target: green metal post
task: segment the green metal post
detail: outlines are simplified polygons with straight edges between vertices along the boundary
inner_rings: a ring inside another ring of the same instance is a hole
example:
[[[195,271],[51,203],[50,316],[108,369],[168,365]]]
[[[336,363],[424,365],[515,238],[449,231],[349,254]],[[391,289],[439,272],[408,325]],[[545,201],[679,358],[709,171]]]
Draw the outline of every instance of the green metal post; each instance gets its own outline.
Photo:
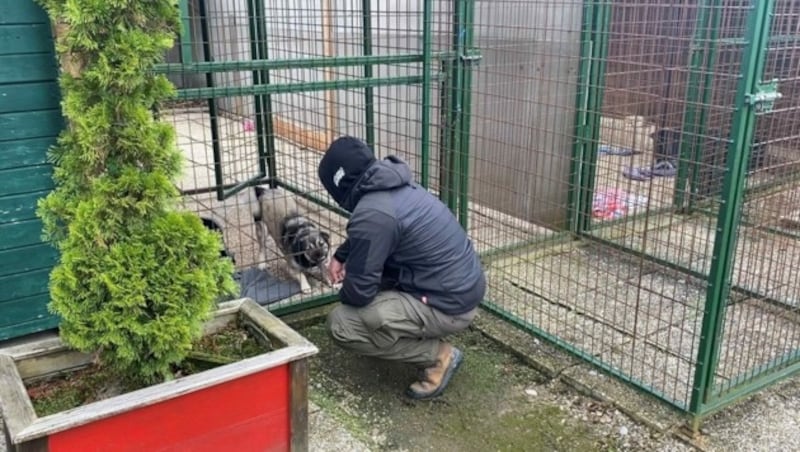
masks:
[[[595,22],[594,31],[594,53],[592,57],[594,64],[594,68],[590,82],[593,87],[593,92],[589,99],[589,107],[587,113],[587,145],[584,150],[584,156],[581,179],[582,185],[578,227],[580,231],[589,231],[592,226],[592,207],[597,165],[597,155],[602,107],[603,103],[606,65],[611,14],[611,2],[607,0],[600,0],[597,4],[597,9],[594,15]]]
[[[686,96],[682,135],[673,200],[674,207],[688,213],[692,210],[693,197],[690,197],[690,206],[685,206],[685,195],[687,188],[687,179],[691,173],[693,178],[689,191],[694,193],[699,173],[703,153],[701,137],[706,136],[707,106],[711,102],[714,63],[722,13],[721,0],[705,0],[698,11],[693,40],[691,47],[690,71]]]
[[[691,155],[690,150],[696,149],[696,124],[702,74],[704,66],[705,47],[708,43],[708,23],[710,8],[713,0],[705,0],[699,6],[695,23],[695,27],[691,45],[689,72],[685,102],[682,136],[679,152],[678,167],[673,197],[673,205],[676,209],[683,210],[684,206],[684,195],[687,188],[687,181],[689,173],[689,166],[695,166],[694,162],[690,162]],[[692,147],[687,144],[688,140],[692,140]]]
[[[591,83],[591,76],[594,63],[593,55],[594,43],[593,37],[594,17],[594,2],[590,0],[584,0],[582,16],[582,28],[580,38],[580,58],[578,77],[578,89],[576,99],[575,139],[570,167],[571,180],[568,195],[568,210],[570,217],[570,230],[574,235],[582,232],[580,224],[583,209],[581,205],[583,186],[583,169],[584,154],[587,146],[591,139],[588,135],[589,130],[587,126],[588,118],[589,100],[592,96],[593,90]]]
[[[181,64],[185,64],[193,62],[192,44],[193,44],[192,38],[191,19],[189,9],[188,0],[179,0],[179,8],[181,19],[181,32],[179,37],[181,49]]]
[[[452,58],[446,58],[441,63],[441,71],[443,77],[439,84],[439,112],[440,110],[439,122],[439,199],[449,207],[451,194],[450,191],[451,184],[450,163],[451,135],[450,131],[451,125],[451,114],[450,110],[452,91],[451,87],[452,81],[452,73],[453,69]]]
[[[273,115],[271,97],[269,94],[264,94],[261,100],[263,135],[265,135],[265,148],[259,148],[259,167],[262,174],[266,172],[271,188],[276,188],[275,182],[278,178],[277,173],[277,168],[275,138],[273,123]],[[255,17],[257,28],[256,36],[258,48],[258,59],[269,60],[268,40],[268,36],[266,28],[266,13],[264,0],[254,0],[255,12]],[[271,84],[268,70],[262,70],[260,76],[261,83],[267,85]]]
[[[734,261],[743,196],[745,175],[756,118],[756,108],[751,99],[752,94],[758,91],[766,60],[766,48],[769,37],[770,23],[775,0],[753,0],[754,8],[748,17],[747,30],[747,45],[742,66],[742,74],[736,96],[735,112],[731,129],[731,142],[728,154],[728,170],[725,176],[721,207],[718,215],[717,230],[707,292],[690,408],[692,414],[701,415],[714,401],[714,377],[717,366],[724,325],[725,305],[731,289],[731,274]]]
[[[422,93],[421,129],[420,184],[427,189],[429,185],[430,157],[430,152],[431,104],[432,62],[432,30],[433,4],[432,0],[423,0],[423,47],[422,52],[423,56],[422,67],[423,74]]]
[[[259,177],[262,178],[266,175],[266,167],[265,154],[266,144],[264,132],[265,124],[265,120],[269,120],[264,115],[264,96],[255,94],[254,99],[255,129],[256,129],[259,169]],[[260,41],[259,12],[259,4],[261,0],[248,1],[248,16],[250,36],[251,58],[258,60],[265,58],[261,54]],[[265,71],[257,70],[253,70],[252,75],[254,85],[260,85],[265,82],[261,79]]]
[[[458,179],[455,172],[459,167],[458,154],[460,135],[459,131],[460,125],[461,92],[463,68],[460,57],[464,52],[463,38],[461,31],[464,21],[463,12],[464,14],[463,0],[454,0],[451,57],[443,61],[443,72],[445,76],[441,88],[441,121],[439,170],[440,174],[439,187],[439,197],[453,213],[457,215],[458,201]]]
[[[450,102],[447,128],[450,135],[449,141],[447,166],[449,185],[447,189],[449,193],[447,200],[447,205],[454,214],[458,215],[459,197],[460,189],[459,185],[460,181],[457,172],[461,165],[460,160],[461,127],[463,79],[465,68],[461,57],[465,52],[465,34],[464,30],[465,18],[465,0],[456,0],[454,4],[453,35],[453,48],[454,58],[450,67],[451,71]]]
[[[214,162],[215,183],[217,196],[218,200],[224,200],[224,184],[221,157],[222,159],[221,145],[219,135],[219,130],[217,104],[215,98],[208,98],[207,101],[209,112],[210,130],[212,141],[212,151]],[[210,41],[210,36],[207,13],[206,0],[198,0],[198,5],[200,12],[201,37],[203,44],[204,59],[208,61],[212,60]],[[206,76],[206,84],[208,88],[213,89],[215,85],[213,74],[209,73]]]
[[[474,63],[479,57],[473,48],[473,42],[474,6],[475,0],[464,0],[464,20],[462,27],[464,52],[460,57],[462,68],[461,115],[459,128],[460,136],[460,146],[458,150],[459,156],[458,210],[459,221],[464,229],[468,229],[469,207],[470,136],[471,114],[472,71]]]
[[[365,99],[365,111],[366,141],[371,148],[374,148],[375,142],[375,123],[374,100],[374,88],[369,86],[364,89]],[[363,42],[363,55],[368,56],[372,55],[372,23],[371,0],[362,0],[362,20]],[[364,78],[373,78],[373,66],[368,64],[364,66]]]
[[[723,6],[721,0],[717,0],[712,9],[712,16],[710,28],[709,45],[709,53],[707,59],[707,65],[705,73],[703,95],[702,101],[703,107],[709,105],[712,99],[713,73],[713,69],[716,58],[717,45],[719,38],[719,31],[721,26]],[[696,130],[696,140],[694,144],[695,154],[695,170],[693,173],[690,188],[692,195],[689,200],[689,210],[692,211],[696,196],[694,196],[698,189],[700,174],[699,170],[702,166],[704,148],[701,141],[701,137],[708,135],[707,130],[707,117],[708,113],[707,108],[701,109]]]

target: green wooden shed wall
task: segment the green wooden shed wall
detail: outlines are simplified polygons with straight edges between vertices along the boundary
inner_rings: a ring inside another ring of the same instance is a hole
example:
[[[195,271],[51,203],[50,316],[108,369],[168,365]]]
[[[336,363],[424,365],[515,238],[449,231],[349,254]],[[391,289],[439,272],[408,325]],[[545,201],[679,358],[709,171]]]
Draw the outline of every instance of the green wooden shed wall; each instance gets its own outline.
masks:
[[[41,223],[35,216],[36,202],[53,188],[51,167],[47,162],[47,149],[54,143],[64,124],[60,108],[60,94],[57,82],[57,67],[51,30],[46,13],[32,0],[0,0],[0,341],[56,327],[58,320],[47,311],[49,274],[57,259],[56,251],[41,240]]]

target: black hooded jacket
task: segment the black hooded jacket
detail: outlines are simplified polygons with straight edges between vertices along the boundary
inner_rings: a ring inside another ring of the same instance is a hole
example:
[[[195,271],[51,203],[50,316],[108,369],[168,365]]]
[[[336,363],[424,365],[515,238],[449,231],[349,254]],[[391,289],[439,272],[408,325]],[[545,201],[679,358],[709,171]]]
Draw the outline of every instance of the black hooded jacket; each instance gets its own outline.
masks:
[[[346,274],[339,296],[343,304],[361,307],[371,303],[379,290],[394,289],[408,293],[446,314],[457,315],[470,311],[479,304],[485,294],[486,280],[478,257],[464,230],[444,204],[422,187],[413,182],[410,168],[397,157],[392,156],[377,161],[366,143],[351,137],[342,137],[333,142],[320,163],[319,176],[322,183],[337,203],[352,214],[347,226],[347,239],[335,253],[337,260],[345,263]]]

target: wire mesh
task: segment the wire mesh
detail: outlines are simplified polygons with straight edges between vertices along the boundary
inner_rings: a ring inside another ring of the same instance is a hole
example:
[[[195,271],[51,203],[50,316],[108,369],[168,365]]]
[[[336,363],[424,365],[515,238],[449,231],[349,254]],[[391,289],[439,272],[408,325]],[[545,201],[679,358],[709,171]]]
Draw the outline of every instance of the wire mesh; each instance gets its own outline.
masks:
[[[731,137],[753,3],[746,1],[683,1],[678,4],[644,0],[609,2],[476,2],[476,44],[485,58],[474,77],[472,127],[471,222],[479,248],[495,249],[517,245],[486,260],[492,308],[679,407],[689,410],[700,360],[702,322],[709,316],[706,299],[717,295],[708,288],[716,240],[733,225],[718,225],[717,216],[724,204]],[[794,314],[753,301],[770,297],[796,304],[791,252],[797,240],[744,226],[740,233],[729,304],[740,303],[727,312],[727,328],[715,382],[723,389],[743,383],[742,375],[754,375],[774,365],[768,362],[797,349],[792,339],[800,330],[785,318]],[[793,143],[793,99],[789,94],[760,119],[747,167],[745,216],[765,213],[767,203],[782,212],[783,224],[790,224],[788,207],[757,193],[779,176],[792,157],[776,160],[776,140]],[[799,66],[785,55],[792,13],[775,16],[783,55],[770,57],[783,73],[780,91],[789,90]],[[562,232],[571,215],[585,216],[589,241],[566,241]],[[592,207],[575,213],[569,203],[569,191],[584,193]],[[598,128],[583,152],[574,146],[592,126]],[[579,71],[602,63],[603,78],[592,78]],[[784,139],[762,118],[782,118]],[[503,223],[485,212],[487,205],[511,217]],[[788,200],[794,191],[783,183],[773,196]],[[589,92],[584,103],[574,104],[584,90]],[[586,34],[587,15],[596,34]],[[502,230],[498,224],[512,224],[513,233]],[[599,49],[587,53],[586,39]],[[755,303],[762,307],[759,313],[745,307]],[[763,357],[756,354],[763,346],[769,350]],[[762,231],[759,240],[751,232]]]
[[[678,407],[689,410],[699,367],[709,364],[700,358],[702,322],[714,314],[715,289],[710,288],[716,244],[732,225],[718,223],[718,215],[727,208],[730,151],[750,146],[732,141],[737,98],[748,50],[748,21],[755,8],[750,0],[680,0],[669,4],[654,0],[494,0],[441,0],[380,2],[376,0],[186,0],[184,23],[191,25],[169,56],[169,77],[181,91],[195,93],[190,101],[173,102],[160,115],[175,125],[187,164],[180,184],[186,208],[221,222],[225,242],[241,271],[261,267],[284,277],[282,255],[273,242],[261,257],[253,217],[253,183],[270,183],[294,194],[311,220],[331,235],[333,249],[343,240],[346,220],[318,182],[315,168],[330,140],[348,133],[372,143],[379,157],[396,154],[410,163],[416,176],[455,210],[481,254],[489,281],[486,306]],[[794,0],[778,0],[764,79],[777,78],[783,96],[772,111],[759,114],[745,184],[746,188],[731,280],[732,291],[727,303],[714,381],[720,398],[768,367],[793,364],[799,333],[796,323],[798,250],[798,138],[798,10]],[[335,291],[316,281],[312,294],[275,294],[273,307],[284,307]],[[254,62],[251,66],[199,71],[190,68],[197,61],[216,64]],[[396,59],[368,64],[346,62],[364,56]]]
[[[798,151],[800,124],[797,120],[800,82],[800,41],[797,33],[800,28],[800,4],[794,1],[777,0],[771,22],[765,58],[763,81],[776,80],[782,97],[775,102],[773,109],[757,113],[754,149],[764,149],[763,164],[754,169],[744,196],[732,277],[733,283],[743,289],[744,295],[729,300],[723,325],[719,367],[715,380],[717,396],[740,393],[740,387],[754,383],[764,374],[783,370],[800,361],[800,330],[798,312],[800,305],[800,280],[797,276],[800,265],[800,243],[798,239],[800,182],[796,177],[800,155]]]
[[[335,136],[352,135],[373,141],[378,158],[392,153],[405,159],[419,176],[422,163],[420,159],[422,46],[422,6],[413,1],[389,5],[376,1],[346,0],[297,1],[189,0],[183,22],[191,25],[167,56],[168,76],[181,92],[199,88],[240,89],[248,95],[198,94],[199,100],[173,102],[159,113],[176,127],[179,145],[186,158],[183,177],[178,186],[184,194],[183,207],[220,224],[226,246],[235,258],[237,269],[243,273],[258,267],[285,281],[293,280],[278,245],[269,237],[262,256],[254,217],[258,204],[252,185],[274,186],[296,201],[310,221],[329,234],[333,251],[344,239],[346,216],[334,210],[335,204],[318,181],[317,166],[323,152]],[[317,296],[335,293],[333,288],[310,276],[312,293],[298,293],[283,286],[265,286],[258,297],[272,308],[281,308]],[[322,58],[341,60],[361,56],[412,56],[405,62],[369,66],[349,64],[296,64]],[[269,71],[256,65],[243,70],[231,64],[225,69],[191,70],[192,62],[237,63],[266,60],[289,63]],[[335,89],[345,83],[369,79],[389,80],[382,86]],[[278,87],[268,94],[258,94],[250,88],[267,86]]]
[[[638,239],[648,250],[658,245],[647,229],[658,224],[657,211],[672,204],[674,178],[660,177],[638,182],[624,177],[623,170],[632,165],[645,165],[654,160],[653,134],[658,127],[681,127],[687,74],[687,53],[694,31],[696,6],[643,1],[598,2],[538,2],[512,1],[476,2],[475,41],[484,59],[474,73],[471,141],[473,162],[470,222],[477,247],[488,249],[512,247],[485,260],[490,286],[487,296],[493,307],[582,356],[677,405],[687,408],[691,391],[699,333],[695,320],[701,318],[705,289],[703,280],[675,272],[630,252]],[[598,241],[573,241],[563,233],[573,212],[568,199],[571,190],[588,195]],[[602,151],[582,169],[576,164],[585,157],[575,147],[591,123],[580,123],[581,109],[597,117],[597,140],[589,145]],[[593,37],[582,32],[588,16],[601,16],[608,13],[607,26]],[[591,79],[580,72],[602,59],[606,66],[605,80]],[[607,54],[586,55],[587,41],[594,45],[607,39]],[[594,173],[589,180],[576,174],[589,169]],[[585,89],[587,103],[575,103]],[[613,230],[598,227],[615,221]],[[684,251],[693,252],[690,241]]]

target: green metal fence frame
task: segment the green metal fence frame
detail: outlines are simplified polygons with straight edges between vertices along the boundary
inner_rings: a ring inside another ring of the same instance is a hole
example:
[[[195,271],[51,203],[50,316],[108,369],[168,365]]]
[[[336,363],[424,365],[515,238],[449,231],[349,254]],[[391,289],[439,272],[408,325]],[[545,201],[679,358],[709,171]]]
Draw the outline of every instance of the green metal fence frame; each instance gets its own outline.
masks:
[[[211,119],[215,175],[215,186],[181,192],[185,195],[215,192],[218,200],[223,200],[255,184],[267,184],[289,190],[322,207],[346,217],[349,213],[317,196],[306,192],[278,174],[272,120],[271,95],[332,90],[363,89],[365,101],[364,121],[366,142],[373,147],[375,143],[374,87],[419,85],[422,91],[421,120],[420,184],[427,188],[430,183],[430,136],[433,83],[444,83],[447,88],[446,99],[451,103],[440,105],[450,139],[441,151],[447,155],[446,164],[441,170],[460,177],[451,177],[444,186],[440,183],[440,193],[450,194],[448,205],[466,229],[468,216],[469,131],[470,121],[471,69],[481,56],[473,46],[473,31],[474,0],[454,0],[452,49],[445,52],[433,52],[433,0],[424,0],[422,9],[423,41],[421,53],[373,56],[371,4],[369,0],[362,1],[362,56],[283,59],[269,59],[264,0],[249,0],[247,5],[251,38],[251,59],[246,61],[212,61],[204,0],[199,0],[200,27],[203,35],[205,60],[198,62],[192,59],[188,0],[179,0],[181,18],[181,63],[166,63],[157,65],[153,72],[163,74],[205,73],[207,87],[177,89],[175,100],[199,100],[208,102]],[[216,120],[216,98],[254,95],[259,166],[258,173],[238,184],[224,184]],[[275,84],[270,82],[269,71],[285,69],[347,67],[363,67],[363,77],[338,81],[300,82]],[[336,293],[327,293],[287,305],[270,305],[271,311],[283,315],[335,302]],[[421,75],[390,77],[374,77],[375,65],[421,63]],[[253,71],[253,83],[249,86],[215,86],[213,74],[244,70]]]
[[[707,275],[628,248],[592,234],[591,205],[594,188],[594,164],[599,136],[598,124],[602,104],[604,64],[607,54],[610,8],[607,2],[590,0],[584,3],[584,11],[576,118],[576,140],[573,153],[571,189],[569,195],[570,231],[574,236],[599,242],[663,265],[709,281],[706,297],[691,398],[688,404],[673,400],[565,342],[505,311],[495,303],[487,303],[488,310],[501,316],[687,413],[695,428],[708,415],[774,382],[800,371],[800,352],[790,353],[749,372],[746,376],[722,386],[715,379],[723,333],[726,305],[731,291],[752,293],[742,288],[732,286],[731,275],[744,195],[756,189],[746,189],[744,184],[753,141],[753,134],[761,101],[756,94],[774,89],[773,85],[762,81],[772,16],[776,0],[753,0],[744,35],[738,42],[746,46],[736,98],[721,206],[717,214],[713,264]],[[690,69],[684,116],[683,136],[691,138],[681,144],[681,162],[699,161],[703,155],[692,155],[692,150],[700,149],[700,137],[706,134],[707,111],[702,107],[710,102],[713,66],[719,38],[722,6],[721,0],[704,0],[699,9],[690,57]],[[684,163],[680,166],[672,206],[663,212],[713,214],[695,206],[693,196],[685,200],[686,193],[696,193],[699,182],[699,164],[689,165]]]
[[[576,99],[575,140],[570,171],[571,178],[568,196],[569,227],[574,234],[581,235],[592,228],[592,205],[597,167],[596,163],[602,107],[604,96],[604,88],[609,39],[612,4],[611,0],[584,0],[582,30],[580,35],[581,49],[581,57],[579,67],[579,85]]]
[[[774,369],[764,369],[757,375],[724,393],[719,390],[715,377],[722,340],[726,307],[731,288],[731,274],[733,269],[735,250],[745,190],[744,183],[753,140],[757,113],[760,109],[759,101],[753,96],[761,91],[763,84],[763,77],[775,0],[760,0],[754,2],[754,8],[748,18],[746,36],[747,44],[742,65],[742,75],[736,97],[736,108],[731,129],[731,143],[728,154],[727,168],[723,187],[723,200],[718,214],[717,233],[713,252],[716,259],[712,260],[698,359],[698,365],[690,407],[691,412],[702,417],[719,408],[752,392],[763,384],[760,380],[769,378]],[[789,368],[800,368],[800,360],[796,360]]]
[[[690,57],[690,69],[687,89],[682,136],[690,138],[682,141],[680,147],[680,155],[672,204],[680,211],[691,213],[695,197],[689,196],[688,206],[684,206],[687,187],[692,194],[696,193],[699,182],[699,172],[700,166],[697,162],[702,161],[702,149],[699,138],[706,134],[707,109],[703,107],[708,105],[711,99],[713,76],[713,66],[716,54],[716,46],[722,14],[722,0],[703,0],[698,10]],[[685,186],[691,175],[690,187]],[[697,151],[692,156],[692,150]]]
[[[482,58],[473,41],[474,0],[453,0],[452,41],[448,52],[432,51],[433,0],[423,0],[423,44],[421,53],[379,56],[373,55],[371,14],[368,0],[363,0],[363,56],[272,60],[267,53],[264,15],[252,14],[251,33],[258,38],[250,61],[222,62],[210,61],[160,65],[156,70],[162,73],[186,72],[205,73],[212,81],[207,88],[179,89],[177,99],[211,100],[229,96],[255,96],[258,110],[260,173],[244,183],[231,187],[223,186],[221,174],[214,189],[224,198],[250,185],[265,182],[288,189],[321,206],[347,217],[348,213],[284,179],[277,172],[271,120],[270,95],[344,89],[363,89],[365,101],[364,123],[366,141],[373,146],[375,138],[374,87],[418,84],[422,90],[420,183],[427,188],[430,183],[432,84],[440,85],[439,195],[467,229],[469,214],[469,178],[472,68]],[[586,352],[506,310],[490,299],[483,303],[485,309],[689,414],[696,422],[716,410],[772,382],[800,370],[800,356],[787,356],[775,366],[764,366],[758,377],[722,388],[713,379],[718,365],[726,303],[731,290],[731,272],[744,191],[744,182],[758,106],[751,95],[760,91],[770,19],[775,0],[753,0],[753,9],[748,18],[745,40],[747,47],[738,91],[724,186],[724,204],[718,213],[714,263],[708,275],[676,268],[709,280],[690,403],[675,400]],[[515,247],[559,245],[570,239],[583,238],[612,245],[634,254],[635,252],[594,235],[591,214],[612,7],[611,0],[585,0],[580,41],[581,56],[576,104],[575,139],[570,175],[568,230],[561,234],[524,241]],[[695,138],[705,133],[706,111],[697,107],[710,101],[711,72],[720,21],[720,0],[703,0],[696,21],[697,25],[690,65],[690,75],[683,133]],[[363,67],[363,78],[333,81],[271,84],[268,71],[283,69],[337,67]],[[213,73],[236,70],[253,70],[254,84],[243,87],[213,87]],[[422,63],[421,75],[374,78],[375,65]],[[273,306],[269,309],[282,315],[334,302],[337,294],[329,293],[288,305]],[[689,183],[693,192],[697,184],[695,170],[682,166],[678,178],[681,187]],[[696,138],[681,147],[682,160],[688,160],[698,143]],[[685,207],[684,195],[675,191],[673,207]],[[250,0],[250,11],[263,10],[263,0]],[[491,250],[481,256],[490,260],[501,251]],[[676,267],[654,257],[644,256],[660,264]],[[183,55],[191,53],[182,45]]]

